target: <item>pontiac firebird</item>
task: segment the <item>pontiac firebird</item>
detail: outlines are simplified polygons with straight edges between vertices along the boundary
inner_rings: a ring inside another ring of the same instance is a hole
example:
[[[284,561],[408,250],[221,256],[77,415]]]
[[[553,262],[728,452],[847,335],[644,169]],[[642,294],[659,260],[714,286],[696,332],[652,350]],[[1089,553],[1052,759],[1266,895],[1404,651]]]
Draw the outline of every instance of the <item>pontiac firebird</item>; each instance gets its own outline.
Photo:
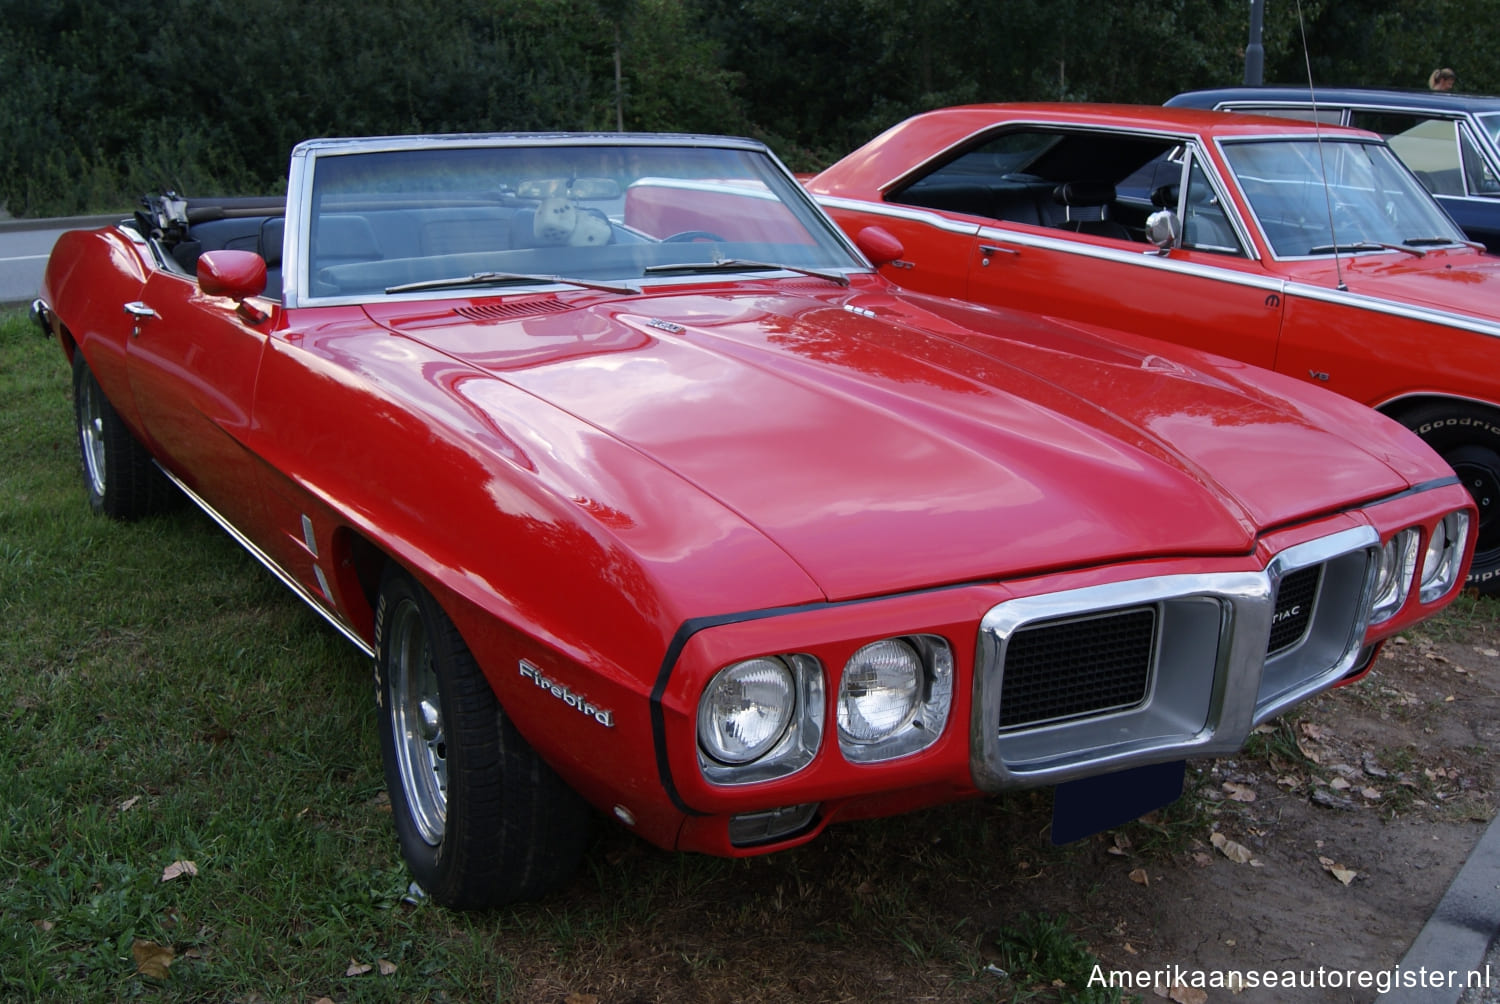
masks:
[[[663,848],[751,855],[802,844],[833,823],[1031,786],[1056,786],[1058,840],[1117,824],[1176,796],[1185,758],[1234,752],[1258,723],[1367,669],[1383,639],[1436,612],[1460,590],[1472,551],[1473,502],[1438,456],[1399,425],[1337,396],[1226,360],[897,289],[871,267],[900,253],[878,229],[847,239],[759,143],[711,136],[469,136],[311,140],[293,151],[286,199],[147,198],[133,219],[59,240],[32,313],[71,361],[85,491],[95,511],[130,519],[182,491],[374,662],[383,758],[400,849],[415,878],[437,902],[463,909],[540,896],[566,879],[582,855],[591,805]]]

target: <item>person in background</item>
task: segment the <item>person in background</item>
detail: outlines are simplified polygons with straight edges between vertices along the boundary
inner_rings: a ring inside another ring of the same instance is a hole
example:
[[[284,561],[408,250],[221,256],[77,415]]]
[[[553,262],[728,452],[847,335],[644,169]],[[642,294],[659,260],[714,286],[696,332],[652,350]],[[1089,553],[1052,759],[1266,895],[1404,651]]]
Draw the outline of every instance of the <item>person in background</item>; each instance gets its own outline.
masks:
[[[1429,78],[1429,89],[1435,91],[1452,91],[1456,82],[1456,72],[1450,68],[1440,68],[1433,71]]]

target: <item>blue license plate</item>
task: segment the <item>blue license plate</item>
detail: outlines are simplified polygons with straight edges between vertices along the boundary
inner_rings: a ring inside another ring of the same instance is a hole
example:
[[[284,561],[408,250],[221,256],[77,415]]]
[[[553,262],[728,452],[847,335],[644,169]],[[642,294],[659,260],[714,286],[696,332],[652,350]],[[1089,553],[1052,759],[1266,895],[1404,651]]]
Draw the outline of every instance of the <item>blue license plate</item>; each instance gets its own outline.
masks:
[[[1055,787],[1051,842],[1061,845],[1128,822],[1176,800],[1182,793],[1185,774],[1185,761],[1155,764],[1063,783]]]

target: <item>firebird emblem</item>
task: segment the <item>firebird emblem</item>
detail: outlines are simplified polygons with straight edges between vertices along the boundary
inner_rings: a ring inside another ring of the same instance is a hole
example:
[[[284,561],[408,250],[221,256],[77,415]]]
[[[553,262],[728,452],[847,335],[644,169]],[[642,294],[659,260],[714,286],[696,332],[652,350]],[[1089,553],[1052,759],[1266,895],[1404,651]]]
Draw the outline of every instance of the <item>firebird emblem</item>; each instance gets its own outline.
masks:
[[[586,715],[605,727],[613,728],[614,723],[612,711],[599,708],[563,684],[549,678],[537,667],[523,659],[519,664],[520,675],[551,695]]]

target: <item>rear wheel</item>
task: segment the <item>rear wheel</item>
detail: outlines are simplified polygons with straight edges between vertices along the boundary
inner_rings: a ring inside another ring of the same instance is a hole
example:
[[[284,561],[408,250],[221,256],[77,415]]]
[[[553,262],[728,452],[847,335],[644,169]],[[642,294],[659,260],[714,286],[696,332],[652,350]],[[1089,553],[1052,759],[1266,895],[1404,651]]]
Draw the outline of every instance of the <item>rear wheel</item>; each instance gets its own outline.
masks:
[[[73,362],[74,414],[84,482],[91,508],[96,512],[124,520],[139,518],[163,508],[171,497],[170,486],[144,447],[134,438],[104,394],[80,351],[75,351]]]
[[[1453,403],[1423,406],[1401,416],[1403,423],[1414,431],[1451,466],[1473,498],[1478,509],[1478,519],[1476,549],[1467,584],[1488,595],[1500,595],[1500,413],[1480,406]]]
[[[589,818],[586,805],[539,757],[510,722],[454,625],[430,595],[405,571],[391,565],[382,579],[376,616],[377,678],[382,754],[401,853],[416,880],[436,903],[455,909],[478,909],[539,897],[561,885],[575,872],[586,842]]]

